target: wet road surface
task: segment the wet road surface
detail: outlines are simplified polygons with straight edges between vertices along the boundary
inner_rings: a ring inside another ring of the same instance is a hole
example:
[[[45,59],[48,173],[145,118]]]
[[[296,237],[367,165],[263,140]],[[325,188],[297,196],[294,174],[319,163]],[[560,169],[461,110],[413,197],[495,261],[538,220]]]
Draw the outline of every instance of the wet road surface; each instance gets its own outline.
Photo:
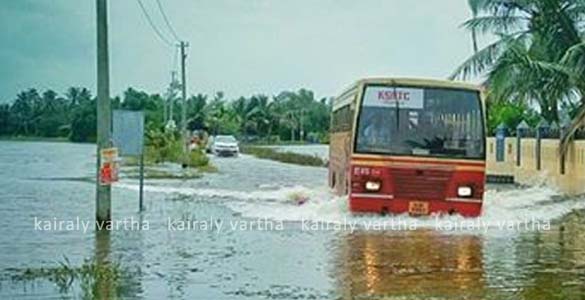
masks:
[[[582,299],[585,295],[585,218],[578,214],[567,217],[572,211],[585,207],[585,199],[560,197],[553,189],[542,187],[518,189],[493,185],[487,190],[484,215],[480,219],[466,220],[458,217],[418,219],[402,216],[354,216],[348,212],[345,199],[333,196],[326,186],[326,169],[291,165],[241,155],[237,158],[212,158],[220,172],[189,180],[146,180],[146,212],[137,214],[138,198],[136,180],[124,179],[113,187],[113,219],[127,222],[108,234],[97,234],[92,227],[57,228],[59,224],[94,222],[94,186],[91,182],[94,175],[95,147],[91,144],[0,142],[0,243],[0,299],[77,299],[104,290],[123,299],[487,299]],[[78,279],[66,289],[49,278],[23,279],[14,275],[30,270],[57,267],[64,262],[74,267],[92,259],[118,263],[123,275],[107,281],[97,275],[89,285]],[[298,199],[309,199],[304,205],[297,205]]]

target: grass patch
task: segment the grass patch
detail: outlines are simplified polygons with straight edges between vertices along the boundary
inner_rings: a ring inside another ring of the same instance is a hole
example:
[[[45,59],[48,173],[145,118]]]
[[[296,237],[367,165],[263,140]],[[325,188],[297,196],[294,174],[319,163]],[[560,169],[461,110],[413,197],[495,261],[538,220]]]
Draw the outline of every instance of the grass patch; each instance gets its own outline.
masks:
[[[207,173],[214,173],[218,172],[218,171],[217,167],[212,164],[206,164],[208,165],[198,167],[198,171],[200,172]]]
[[[315,155],[309,155],[301,154],[290,152],[281,152],[276,149],[272,148],[256,146],[247,146],[245,145],[240,147],[240,151],[243,153],[252,155],[258,158],[264,159],[268,159],[286,163],[301,165],[306,166],[317,166],[321,167],[325,166],[325,161],[319,157]]]
[[[200,168],[205,167],[209,165],[209,159],[204,151],[200,150],[194,150],[189,153],[189,154],[187,162],[187,165],[192,168]]]
[[[69,294],[73,287],[79,287],[81,291],[80,299],[121,299],[126,289],[122,283],[123,279],[131,276],[127,270],[123,270],[120,264],[108,261],[100,262],[96,260],[85,260],[81,266],[71,266],[70,262],[66,259],[54,267],[29,268],[21,269],[12,268],[4,270],[7,277],[14,282],[34,282],[40,280],[45,280],[55,284],[61,294]]]
[[[147,141],[145,149],[144,161],[144,165],[151,168],[145,168],[145,178],[150,179],[185,179],[200,178],[202,172],[214,172],[218,170],[211,165],[209,159],[204,151],[200,149],[191,150],[185,157],[182,140],[178,134],[169,132],[167,133],[156,130],[147,131]],[[188,167],[180,172],[173,172],[153,168],[162,163],[173,163]],[[122,165],[126,167],[138,167],[140,164],[140,157],[124,157]],[[128,173],[128,178],[138,178],[139,174],[137,170]],[[197,172],[192,171],[194,168]]]
[[[169,162],[187,166],[187,167],[199,169],[207,168],[210,164],[209,159],[206,154],[202,149],[197,149],[191,150],[185,157],[183,147],[182,138],[176,133],[167,133],[159,131],[149,131],[147,134],[147,144],[145,154],[145,164],[152,165],[165,162]],[[129,164],[137,164],[137,161],[130,161]]]
[[[14,141],[35,142],[72,142],[66,137],[49,137],[27,136],[0,136],[0,141]]]
[[[189,168],[179,170],[175,170],[162,168],[156,168],[156,163],[152,161],[145,161],[144,178],[147,179],[194,179],[201,178],[203,173],[210,173],[217,172],[217,168],[209,163],[209,159],[203,151],[194,150],[190,152],[187,158],[187,165]],[[128,167],[134,167],[123,171],[127,178],[134,179],[138,179],[140,175],[138,167],[139,165],[139,159],[132,157],[124,158],[123,166]],[[180,162],[174,161],[175,164]]]
[[[121,166],[130,167],[139,167],[140,165],[140,157],[138,156],[124,156],[121,161]],[[145,158],[144,162],[144,166],[152,166],[156,165],[153,160],[148,160]]]

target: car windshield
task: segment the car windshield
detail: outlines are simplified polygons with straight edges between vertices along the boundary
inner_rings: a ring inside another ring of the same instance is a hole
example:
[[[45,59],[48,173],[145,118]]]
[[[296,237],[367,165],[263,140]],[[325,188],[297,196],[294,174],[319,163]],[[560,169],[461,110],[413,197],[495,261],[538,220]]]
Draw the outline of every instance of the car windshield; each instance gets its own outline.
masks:
[[[218,136],[215,138],[215,142],[226,143],[235,143],[236,141],[235,137],[231,136]]]
[[[464,158],[484,158],[484,133],[481,103],[478,91],[437,88],[417,88],[390,86],[367,86],[364,92],[358,123],[356,144],[355,148],[357,153],[371,153],[422,156]]]

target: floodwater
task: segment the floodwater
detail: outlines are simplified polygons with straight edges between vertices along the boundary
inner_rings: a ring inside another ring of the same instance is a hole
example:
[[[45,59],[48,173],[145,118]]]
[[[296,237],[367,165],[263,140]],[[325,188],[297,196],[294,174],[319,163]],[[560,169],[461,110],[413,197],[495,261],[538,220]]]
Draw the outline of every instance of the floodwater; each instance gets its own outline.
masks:
[[[94,176],[95,146],[63,143],[0,142],[0,299],[363,299],[585,299],[585,217],[579,211],[585,207],[585,199],[560,197],[553,189],[545,187],[525,188],[490,186],[487,192],[482,218],[468,220],[457,217],[417,219],[404,216],[355,216],[348,212],[345,199],[333,196],[326,187],[326,169],[283,164],[242,155],[237,158],[212,158],[220,172],[189,180],[146,180],[146,212],[138,213],[138,189],[136,180],[124,179],[113,187],[112,211],[114,220],[128,222],[106,233],[97,233],[91,224],[86,230],[79,223],[94,221]],[[76,269],[89,261],[118,270],[117,276],[105,276],[99,272],[85,276],[74,276],[64,282],[47,270]],[[298,199],[307,200],[305,204],[297,206]]]

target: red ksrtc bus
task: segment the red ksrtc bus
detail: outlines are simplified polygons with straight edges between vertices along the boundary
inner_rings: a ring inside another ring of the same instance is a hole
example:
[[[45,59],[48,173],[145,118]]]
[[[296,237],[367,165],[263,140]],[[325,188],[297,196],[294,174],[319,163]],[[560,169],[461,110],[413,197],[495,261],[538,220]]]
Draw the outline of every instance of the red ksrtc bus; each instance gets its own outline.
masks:
[[[464,83],[449,81],[395,78],[360,79],[333,101],[330,142],[329,185],[340,195],[349,194],[349,209],[354,212],[407,213],[414,215],[427,215],[436,213],[455,214],[471,217],[481,215],[485,181],[485,111],[480,87]]]

